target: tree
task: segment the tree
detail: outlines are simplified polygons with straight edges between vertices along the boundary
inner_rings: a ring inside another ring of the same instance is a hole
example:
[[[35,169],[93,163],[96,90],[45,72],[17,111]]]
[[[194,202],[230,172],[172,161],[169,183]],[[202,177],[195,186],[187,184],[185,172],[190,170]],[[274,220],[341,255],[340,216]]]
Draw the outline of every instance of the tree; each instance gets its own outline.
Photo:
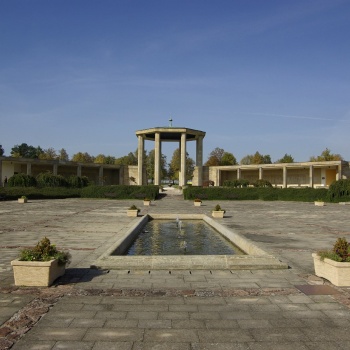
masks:
[[[235,157],[232,153],[226,152],[225,152],[222,157],[220,166],[221,165],[237,165],[237,161]]]
[[[155,153],[153,148],[146,157],[145,161],[147,177],[149,180],[150,178],[153,184],[154,179],[155,159]],[[161,172],[161,179],[164,179],[167,175],[168,174],[167,169],[166,157],[163,153],[161,156],[160,164]]]
[[[253,155],[248,155],[242,158],[240,162],[240,164],[248,165],[251,164],[270,164],[272,163],[270,155],[264,155],[260,154],[258,151]]]
[[[0,156],[3,156],[4,154],[4,147],[3,149],[2,145],[0,145]]]
[[[82,153],[83,152],[79,152],[75,154],[74,154],[72,158],[72,161],[76,162],[87,163],[93,163],[94,161],[94,157],[87,153],[88,152]]]
[[[275,162],[276,163],[294,163],[294,158],[290,155],[286,153],[283,157]]]
[[[181,159],[180,150],[178,147],[174,152],[171,161],[169,165],[169,170],[168,174],[170,179],[175,180],[175,179],[179,179],[179,173],[181,165]],[[193,159],[189,157],[189,155],[186,151],[186,160],[185,158],[186,166],[186,181],[192,179],[195,163]]]
[[[233,154],[228,152],[224,151],[224,149],[217,147],[210,153],[207,162],[203,165],[208,166],[231,165],[236,165],[237,161]]]
[[[240,164],[243,165],[248,165],[253,164],[252,161],[253,156],[251,155],[247,155],[245,156],[240,160]]]
[[[316,156],[311,156],[309,161],[311,162],[324,161],[336,161],[343,160],[342,156],[339,154],[332,154],[330,150],[331,149],[326,148],[321,154],[320,156],[314,157]]]
[[[134,152],[130,152],[127,156],[125,156],[118,158],[115,160],[115,164],[120,165],[137,165],[138,163],[138,159]]]
[[[45,150],[39,155],[39,159],[51,160],[59,158],[58,157],[56,152],[53,148],[49,148]]]
[[[63,147],[60,151],[59,149],[58,155],[58,159],[64,161],[69,161],[69,157],[68,154],[64,148]]]
[[[103,164],[115,164],[116,158],[112,156],[106,156],[102,154],[100,154],[96,156],[94,160],[94,163]]]
[[[43,151],[40,146],[36,147],[25,144],[27,143],[23,143],[20,145],[15,145],[11,150],[11,156],[19,158],[19,157],[37,159],[35,158],[39,158],[40,154],[44,152]]]

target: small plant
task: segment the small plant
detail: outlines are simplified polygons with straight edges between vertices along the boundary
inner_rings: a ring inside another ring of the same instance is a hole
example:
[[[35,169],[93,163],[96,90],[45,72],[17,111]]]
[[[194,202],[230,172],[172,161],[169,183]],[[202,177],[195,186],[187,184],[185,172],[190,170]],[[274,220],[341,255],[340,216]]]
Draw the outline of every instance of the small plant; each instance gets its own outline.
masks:
[[[151,201],[151,199],[147,197],[146,197],[142,200],[147,201]]]
[[[221,208],[222,207],[218,204],[214,207],[214,211],[223,211],[225,214],[225,210]]]
[[[338,238],[334,245],[332,250],[321,251],[317,253],[321,258],[323,261],[325,257],[326,258],[336,261],[341,262],[350,262],[350,245],[345,238]]]
[[[25,249],[20,252],[19,261],[49,261],[57,258],[59,265],[69,265],[71,257],[70,252],[58,251],[55,245],[51,244],[50,240],[45,236],[41,241],[40,240],[34,248]]]
[[[194,201],[195,202],[199,202],[200,203],[203,201],[199,198],[195,198]]]
[[[19,197],[22,199],[27,199],[27,197],[23,195],[24,196]]]
[[[137,205],[134,205],[130,206],[128,210],[135,210],[140,211],[140,209],[135,206]]]

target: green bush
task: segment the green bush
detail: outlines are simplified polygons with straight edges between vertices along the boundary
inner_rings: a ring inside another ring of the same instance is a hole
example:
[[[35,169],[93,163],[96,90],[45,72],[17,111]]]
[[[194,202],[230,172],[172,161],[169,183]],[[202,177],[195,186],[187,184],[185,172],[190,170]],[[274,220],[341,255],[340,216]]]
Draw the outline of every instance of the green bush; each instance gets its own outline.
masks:
[[[36,179],[32,176],[21,173],[17,174],[16,174],[9,178],[8,182],[8,186],[11,187],[21,186],[22,187],[32,187],[37,185],[37,183]]]
[[[151,185],[142,186],[124,185],[112,185],[108,186],[90,186],[86,187],[81,190],[81,194],[83,198],[99,198],[122,199],[142,199],[146,197],[151,200],[155,200],[158,196],[159,192],[159,186]]]
[[[329,201],[333,202],[346,201],[350,201],[350,179],[340,179],[342,180],[335,181],[330,185],[328,195]]]
[[[321,258],[322,260],[325,258],[340,262],[350,262],[350,245],[345,238],[338,238],[334,245],[332,250],[319,251],[318,254]]]
[[[297,201],[312,202],[318,199],[326,200],[328,191],[327,189],[314,189],[310,188],[302,189],[294,189],[288,188],[284,189],[265,187],[260,188],[258,187],[241,188],[225,187],[208,187],[210,188],[197,187],[185,188],[183,192],[185,200],[193,200],[197,198],[208,200],[266,200]]]
[[[258,180],[253,183],[254,188],[255,187],[261,188],[268,187],[272,187],[272,185],[269,181],[261,179]]]
[[[224,187],[244,188],[249,186],[250,182],[248,180],[242,179],[236,180],[225,180],[223,184]]]
[[[55,175],[50,172],[44,172],[42,173],[41,173],[36,177],[37,183],[39,187],[67,187],[68,185],[68,181],[61,175]]]
[[[88,186],[89,182],[88,178],[85,176],[81,177],[74,175],[73,175],[68,178],[68,184],[70,187],[77,188],[82,188]]]

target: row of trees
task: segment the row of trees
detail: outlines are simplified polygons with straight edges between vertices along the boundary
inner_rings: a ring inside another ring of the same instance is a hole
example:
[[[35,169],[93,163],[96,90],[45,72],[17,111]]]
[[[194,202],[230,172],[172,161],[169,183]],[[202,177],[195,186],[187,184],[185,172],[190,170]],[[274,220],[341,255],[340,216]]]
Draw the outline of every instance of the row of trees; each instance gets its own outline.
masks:
[[[237,165],[238,163],[235,157],[232,153],[227,152],[220,148],[215,148],[210,154],[206,163],[205,164],[206,166],[210,166]],[[258,151],[254,154],[249,154],[245,156],[240,160],[239,164],[243,165],[256,164],[272,164],[272,161],[270,155],[266,155],[260,154]],[[327,148],[318,156],[311,156],[309,160],[310,162],[325,161],[340,160],[344,160],[340,154],[334,154]],[[286,153],[282,158],[278,159],[275,163],[294,163],[294,159],[291,155]]]
[[[43,149],[40,146],[36,147],[23,143],[20,145],[15,145],[11,150],[11,157],[33,158],[51,160],[59,160],[70,161],[68,154],[64,148],[57,151],[53,148]],[[108,155],[101,154],[93,156],[86,152],[78,152],[72,156],[71,161],[77,162],[88,163],[128,165],[138,165],[138,156],[137,151],[131,152],[124,156],[118,158]],[[161,178],[167,178],[174,181],[179,178],[180,164],[180,150],[179,148],[174,151],[171,161],[168,164],[165,154],[161,158]],[[216,147],[209,155],[207,160],[204,165],[207,166],[214,166],[237,165],[238,163],[236,158],[232,153],[228,152],[221,148]],[[254,164],[271,164],[272,162],[270,155],[261,155],[258,151],[254,154],[249,154],[245,156],[240,160],[239,164],[245,165]],[[145,151],[144,156],[144,161],[148,178],[153,181],[154,177],[154,149],[149,152]],[[310,157],[309,161],[319,161],[342,160],[341,155],[332,153],[327,147],[319,156],[314,156]],[[195,164],[194,160],[186,152],[186,177],[189,181],[192,176]],[[289,154],[285,154],[282,158],[278,159],[275,163],[294,163],[294,158]],[[0,156],[4,155],[4,149],[0,144]]]

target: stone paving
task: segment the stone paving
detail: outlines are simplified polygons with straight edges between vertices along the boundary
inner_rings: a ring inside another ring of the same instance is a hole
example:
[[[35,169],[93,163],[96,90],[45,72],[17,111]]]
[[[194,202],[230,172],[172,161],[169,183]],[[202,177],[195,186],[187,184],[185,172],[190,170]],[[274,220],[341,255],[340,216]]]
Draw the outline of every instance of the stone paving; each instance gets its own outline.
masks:
[[[208,215],[217,202],[204,202],[201,207],[194,207],[192,201],[185,201],[171,189],[166,189],[167,196],[144,208],[141,201],[85,200],[80,199],[31,201],[23,205],[13,201],[0,203],[0,349],[220,349],[285,349],[350,349],[350,288],[336,288],[328,282],[314,276],[311,253],[316,250],[330,247],[337,237],[350,237],[350,207],[331,203],[324,207],[317,207],[310,203],[246,201],[220,201],[220,205],[227,211],[220,223],[242,234],[290,266],[288,270],[211,270],[163,270],[90,270],[90,265],[100,256],[106,243],[132,225],[134,219],[126,216],[126,210],[132,203],[142,208],[141,213],[204,213]],[[10,262],[22,247],[34,245],[45,235],[60,248],[69,249],[73,258],[65,275],[49,288],[15,288]],[[329,292],[303,293],[298,287],[307,285],[330,286]]]

